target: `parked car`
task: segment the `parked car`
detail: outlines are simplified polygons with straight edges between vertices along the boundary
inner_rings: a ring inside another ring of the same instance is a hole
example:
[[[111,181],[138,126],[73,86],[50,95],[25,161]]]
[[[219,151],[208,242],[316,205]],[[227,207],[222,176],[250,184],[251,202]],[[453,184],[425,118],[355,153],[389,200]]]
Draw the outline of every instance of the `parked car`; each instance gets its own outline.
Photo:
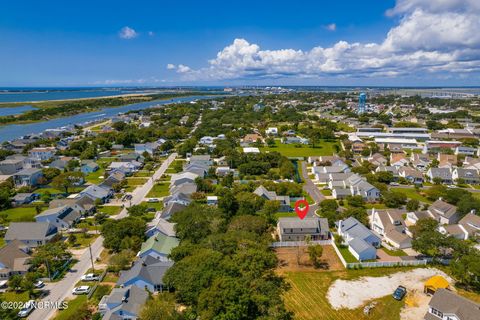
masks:
[[[89,286],[79,286],[81,287],[77,287],[72,290],[72,294],[77,295],[89,294],[90,288]]]
[[[395,182],[391,182],[390,185],[391,186],[399,186],[400,184]]]
[[[84,275],[81,277],[82,282],[83,281],[99,281],[99,276],[96,275],[92,273],[89,273]]]
[[[393,298],[399,301],[401,301],[404,297],[405,296],[407,291],[405,287],[403,286],[398,286],[396,290],[395,290],[393,294]]]
[[[45,286],[44,282],[39,280],[38,280],[34,283],[34,287],[37,288],[41,288]]]
[[[154,203],[158,203],[160,200],[157,198],[149,198],[147,202]]]
[[[29,300],[29,301],[25,303],[22,309],[18,312],[17,316],[21,318],[26,318],[35,308],[35,301],[33,300]]]

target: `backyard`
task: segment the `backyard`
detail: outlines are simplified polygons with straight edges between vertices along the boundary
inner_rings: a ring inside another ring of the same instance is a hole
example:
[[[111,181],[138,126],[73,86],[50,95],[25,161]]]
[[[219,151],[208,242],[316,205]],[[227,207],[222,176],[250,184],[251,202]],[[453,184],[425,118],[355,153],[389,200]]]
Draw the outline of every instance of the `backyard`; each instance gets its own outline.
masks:
[[[5,216],[5,219],[10,222],[18,222],[35,221],[34,217],[37,215],[37,211],[35,207],[33,206],[30,206],[26,207],[18,207],[0,211],[0,216]],[[45,208],[41,208],[42,210]]]
[[[276,151],[287,157],[301,157],[318,156],[322,156],[331,155],[335,153],[335,146],[338,142],[334,142],[322,140],[316,144],[315,148],[313,148],[309,145],[282,144],[277,139],[274,147],[260,147],[261,152],[271,152]]]

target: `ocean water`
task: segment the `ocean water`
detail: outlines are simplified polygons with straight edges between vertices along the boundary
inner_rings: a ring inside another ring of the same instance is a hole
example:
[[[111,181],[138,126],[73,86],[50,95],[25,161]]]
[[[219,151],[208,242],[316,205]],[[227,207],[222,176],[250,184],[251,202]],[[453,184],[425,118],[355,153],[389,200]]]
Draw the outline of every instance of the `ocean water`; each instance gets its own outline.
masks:
[[[72,99],[87,98],[104,97],[126,94],[145,93],[148,89],[132,88],[64,88],[66,89],[58,88],[30,88],[26,89],[18,88],[0,88],[0,103],[5,102],[31,102],[49,100],[57,100]]]
[[[0,108],[0,116],[4,116],[20,114],[27,111],[35,109],[33,107],[26,105],[27,106],[11,107]]]

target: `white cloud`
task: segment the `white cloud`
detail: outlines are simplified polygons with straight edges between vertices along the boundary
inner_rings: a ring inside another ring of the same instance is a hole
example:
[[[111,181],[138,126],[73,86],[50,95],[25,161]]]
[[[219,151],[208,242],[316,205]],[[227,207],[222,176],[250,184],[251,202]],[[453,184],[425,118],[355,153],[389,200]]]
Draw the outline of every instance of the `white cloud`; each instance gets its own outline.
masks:
[[[325,28],[330,31],[336,31],[337,27],[335,23],[332,23],[327,25],[326,24]]]
[[[148,35],[152,37],[156,35],[155,34],[153,31],[150,31],[149,30]]]
[[[185,65],[181,64],[179,64],[177,68],[177,72],[182,73],[187,73],[191,71],[191,68]]]
[[[127,26],[124,26],[119,32],[119,37],[123,39],[131,39],[136,38],[139,34],[133,29]]]
[[[397,0],[396,6],[387,12],[388,15],[396,15],[400,17],[399,23],[388,32],[381,43],[352,43],[341,40],[329,48],[318,46],[306,51],[293,49],[267,50],[261,49],[259,45],[250,43],[244,39],[237,39],[217,53],[216,57],[208,61],[208,66],[200,69],[192,69],[184,65],[178,65],[177,72],[182,73],[184,78],[190,80],[255,79],[290,77],[303,78],[334,77],[388,77],[420,75],[424,77],[426,73],[443,78],[447,72],[460,76],[474,72],[480,72],[480,0]]]
[[[168,63],[166,67],[168,70],[172,70],[176,69],[176,66],[174,64],[169,63],[169,65]]]

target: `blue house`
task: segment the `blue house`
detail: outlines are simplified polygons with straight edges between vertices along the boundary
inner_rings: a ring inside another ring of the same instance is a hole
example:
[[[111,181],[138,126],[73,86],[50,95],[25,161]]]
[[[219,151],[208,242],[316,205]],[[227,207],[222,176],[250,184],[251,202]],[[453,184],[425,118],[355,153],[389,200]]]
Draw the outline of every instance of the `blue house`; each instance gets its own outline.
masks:
[[[97,171],[99,169],[99,165],[92,161],[89,161],[82,163],[81,168],[81,172],[85,174],[89,174]]]
[[[144,288],[151,292],[163,291],[168,289],[163,282],[163,277],[167,270],[173,265],[173,261],[161,261],[151,256],[147,255],[142,258],[139,258],[129,270],[123,271],[120,274],[119,280],[116,282],[117,286],[124,287],[134,285],[140,288]]]

